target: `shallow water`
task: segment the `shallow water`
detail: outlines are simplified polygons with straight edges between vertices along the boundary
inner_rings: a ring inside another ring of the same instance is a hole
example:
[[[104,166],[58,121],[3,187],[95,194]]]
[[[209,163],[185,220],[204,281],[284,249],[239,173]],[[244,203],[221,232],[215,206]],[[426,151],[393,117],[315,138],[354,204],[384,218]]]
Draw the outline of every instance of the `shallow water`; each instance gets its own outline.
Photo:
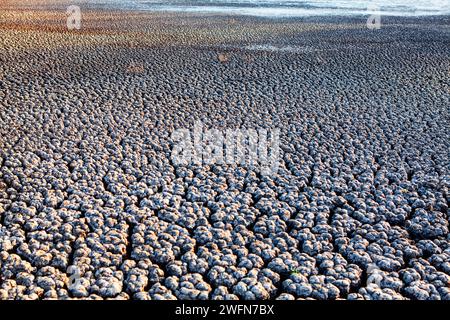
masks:
[[[352,0],[243,0],[133,0],[95,0],[90,2],[112,7],[124,9],[168,11],[202,12],[219,13],[226,13],[259,16],[327,16],[340,15],[347,16],[369,14],[376,10],[380,10],[382,15],[397,16],[414,16],[437,15],[446,15],[450,14],[450,0]]]

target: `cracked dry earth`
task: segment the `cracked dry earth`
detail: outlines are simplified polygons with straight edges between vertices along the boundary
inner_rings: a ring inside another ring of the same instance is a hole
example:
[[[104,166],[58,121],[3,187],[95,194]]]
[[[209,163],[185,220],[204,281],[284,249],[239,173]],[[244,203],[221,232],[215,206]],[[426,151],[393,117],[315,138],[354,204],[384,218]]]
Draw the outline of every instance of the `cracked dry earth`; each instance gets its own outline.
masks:
[[[386,20],[382,30],[373,32],[352,21],[320,23],[237,18],[231,27],[221,18],[148,16],[137,32],[92,30],[76,33],[28,25],[32,18],[13,24],[10,20],[25,13],[1,13],[0,50],[0,299],[107,299],[450,299],[449,186],[449,143],[450,139],[449,96],[449,19]],[[281,128],[281,167],[276,175],[264,177],[246,166],[174,166],[171,160],[172,130],[191,127],[196,119],[213,128]],[[220,30],[234,39],[219,43]],[[87,25],[101,13],[86,15]],[[155,29],[163,21],[168,24],[167,30]],[[216,59],[226,51],[227,61]],[[375,269],[378,281],[371,281]],[[253,31],[238,33],[245,27]],[[214,26],[216,35],[207,32]]]

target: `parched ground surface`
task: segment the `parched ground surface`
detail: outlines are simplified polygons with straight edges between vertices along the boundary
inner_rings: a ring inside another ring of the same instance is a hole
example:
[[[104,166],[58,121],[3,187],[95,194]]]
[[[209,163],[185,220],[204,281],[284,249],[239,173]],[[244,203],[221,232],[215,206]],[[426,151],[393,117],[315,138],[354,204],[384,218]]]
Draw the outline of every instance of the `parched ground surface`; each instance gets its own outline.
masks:
[[[65,27],[65,11],[24,11],[8,9],[0,11],[0,299],[88,298],[151,299],[450,299],[449,175],[450,125],[450,18],[384,19],[381,30],[367,30],[363,19],[283,20],[140,13],[84,12],[81,31],[68,31]],[[175,166],[170,159],[173,142],[170,137],[174,129],[191,127],[196,119],[213,128],[281,128],[282,152],[279,174],[265,177],[250,168],[234,166]],[[221,54],[229,59],[225,62],[218,61]]]

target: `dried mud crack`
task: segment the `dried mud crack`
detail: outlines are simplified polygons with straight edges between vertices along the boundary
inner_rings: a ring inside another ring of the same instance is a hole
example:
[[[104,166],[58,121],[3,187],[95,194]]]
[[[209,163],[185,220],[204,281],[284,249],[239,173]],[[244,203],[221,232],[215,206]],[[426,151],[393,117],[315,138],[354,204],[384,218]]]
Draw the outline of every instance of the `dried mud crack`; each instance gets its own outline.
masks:
[[[449,101],[450,48],[447,18],[385,19],[382,30],[370,31],[359,20],[309,21],[236,18],[231,26],[228,18],[197,15],[143,14],[127,20],[126,13],[86,12],[83,31],[73,33],[63,29],[64,13],[3,10],[0,19],[0,299],[441,299],[450,300],[449,171],[450,130]],[[175,166],[170,158],[173,130],[192,127],[196,119],[213,128],[280,128],[282,143],[280,169],[276,175],[264,176],[249,168],[233,165]],[[374,266],[381,280],[373,284],[370,279]]]

